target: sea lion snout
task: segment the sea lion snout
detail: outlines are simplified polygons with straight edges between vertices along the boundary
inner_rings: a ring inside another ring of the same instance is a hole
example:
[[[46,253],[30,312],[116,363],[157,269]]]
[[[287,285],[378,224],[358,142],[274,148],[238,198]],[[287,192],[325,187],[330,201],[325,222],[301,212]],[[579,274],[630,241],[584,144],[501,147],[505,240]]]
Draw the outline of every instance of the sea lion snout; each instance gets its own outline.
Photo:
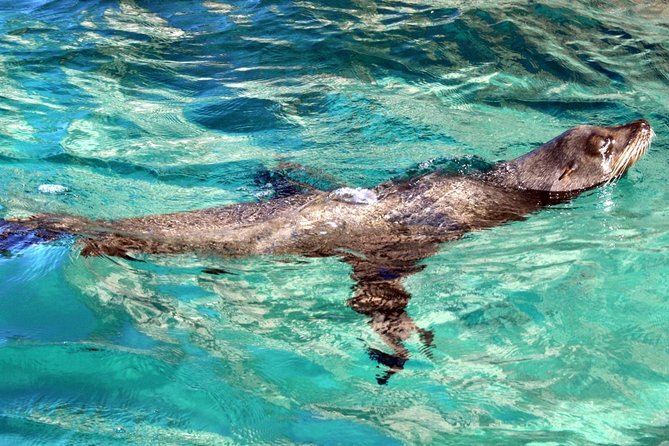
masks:
[[[645,137],[645,135],[649,135],[650,139],[654,139],[656,135],[649,122],[643,119],[636,121],[633,122],[638,123],[639,130]]]
[[[637,125],[641,130],[650,131],[651,129],[650,123],[647,120],[643,119],[638,119],[640,120],[633,121],[628,125]]]
[[[655,134],[648,120],[643,119],[639,119],[631,122],[610,128],[613,134],[620,133],[624,134],[628,132],[630,136],[627,140],[628,143],[631,142],[634,137],[639,135],[646,136],[650,136],[654,138]]]

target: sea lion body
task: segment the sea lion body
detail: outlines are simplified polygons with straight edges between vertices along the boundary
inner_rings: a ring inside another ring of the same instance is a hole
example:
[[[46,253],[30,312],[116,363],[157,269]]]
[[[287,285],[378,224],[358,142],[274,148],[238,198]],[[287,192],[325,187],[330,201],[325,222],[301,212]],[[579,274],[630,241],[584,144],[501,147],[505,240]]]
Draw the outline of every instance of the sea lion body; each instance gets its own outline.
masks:
[[[224,256],[275,255],[334,256],[349,253],[372,255],[405,239],[421,242],[439,243],[456,238],[469,231],[493,226],[503,222],[520,218],[546,204],[547,196],[531,192],[503,188],[475,177],[445,177],[438,174],[432,174],[404,183],[385,183],[367,191],[378,197],[374,204],[362,204],[337,198],[336,192],[317,192],[306,195],[297,195],[256,203],[246,203],[215,208],[110,221],[91,221],[75,217],[41,216],[31,219],[30,225],[55,231],[78,234],[85,237],[83,255],[103,254],[116,255],[121,251],[165,254],[189,251],[216,253]]]
[[[569,130],[538,148],[512,161],[499,163],[489,173],[466,176],[446,176],[434,173],[400,182],[386,182],[372,189],[343,188],[332,192],[315,191],[306,195],[301,194],[255,203],[247,203],[187,212],[155,215],[112,221],[90,221],[75,217],[39,216],[29,223],[36,228],[79,234],[85,237],[83,255],[141,252],[159,254],[189,251],[210,252],[226,256],[298,254],[307,256],[376,255],[405,239],[420,244],[439,243],[456,238],[469,231],[491,227],[512,220],[517,220],[545,205],[563,200],[619,176],[644,153],[652,136],[652,130],[645,120],[614,127],[580,126]]]
[[[401,279],[422,269],[421,260],[435,253],[440,243],[458,238],[469,231],[487,228],[524,217],[546,205],[568,199],[583,191],[618,178],[645,153],[654,134],[648,122],[641,120],[613,127],[581,126],[571,129],[521,157],[495,165],[490,172],[466,176],[446,176],[434,173],[400,182],[386,182],[372,189],[343,188],[330,192],[318,191],[255,203],[247,203],[201,210],[108,221],[93,221],[71,216],[44,215],[0,225],[6,239],[19,232],[42,231],[47,241],[55,233],[77,234],[83,244],[82,255],[107,255],[134,259],[137,253],[160,254],[199,252],[233,257],[253,255],[298,255],[312,257],[337,256],[351,265],[356,294],[347,302],[355,311],[369,316],[371,326],[392,350],[391,355],[375,349],[369,349],[370,356],[389,368],[377,381],[385,384],[391,375],[402,369],[409,356],[402,343],[415,331],[427,346],[431,345],[432,333],[416,326],[405,310],[411,296],[403,287]]]

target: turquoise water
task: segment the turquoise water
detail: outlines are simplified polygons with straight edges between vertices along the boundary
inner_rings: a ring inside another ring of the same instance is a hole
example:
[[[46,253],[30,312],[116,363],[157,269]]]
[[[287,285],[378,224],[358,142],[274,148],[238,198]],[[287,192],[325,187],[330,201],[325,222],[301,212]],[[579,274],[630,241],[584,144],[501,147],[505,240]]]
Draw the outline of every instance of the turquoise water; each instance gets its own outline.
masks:
[[[669,187],[665,178],[669,160],[669,6],[651,1],[566,2],[356,1],[60,1],[0,0],[0,211],[4,217],[55,211],[107,219],[195,209],[258,199],[266,191],[254,179],[259,171],[287,162],[309,167],[313,182],[368,186],[418,169],[451,163],[460,166],[516,157],[578,123],[612,124],[647,118],[658,133],[652,149],[622,180],[515,223],[472,234],[445,247],[404,283],[413,296],[407,310],[419,326],[434,331],[434,348],[426,353],[417,336],[406,343],[412,359],[383,387],[374,378],[383,371],[367,354],[367,347],[385,349],[364,318],[345,305],[352,294],[349,266],[334,259],[222,259],[191,255],[151,257],[145,264],[117,259],[79,257],[71,239],[32,247],[0,261],[0,444],[382,444],[574,444],[657,444],[669,438]],[[41,184],[61,184],[70,190],[64,194],[39,193]],[[219,268],[235,274],[207,275],[206,268]]]

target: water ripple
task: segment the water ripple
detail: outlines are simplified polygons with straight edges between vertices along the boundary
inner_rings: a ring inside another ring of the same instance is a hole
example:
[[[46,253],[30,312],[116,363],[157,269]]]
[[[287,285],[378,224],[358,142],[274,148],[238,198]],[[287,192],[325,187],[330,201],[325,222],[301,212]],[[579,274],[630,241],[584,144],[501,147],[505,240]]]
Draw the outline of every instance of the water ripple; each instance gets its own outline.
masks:
[[[78,248],[51,245],[0,260],[0,364],[7,372],[0,384],[0,442],[222,444],[297,443],[414,444],[511,444],[541,442],[567,444],[632,444],[664,436],[667,424],[667,302],[667,164],[669,60],[667,6],[657,1],[563,2],[416,0],[379,2],[346,0],[157,2],[152,0],[86,1],[0,1],[0,200],[8,216],[52,212],[110,218],[195,209],[255,199],[261,172],[283,163],[303,165],[310,184],[369,186],[388,179],[440,169],[453,174],[486,168],[489,162],[520,155],[574,125],[649,118],[659,137],[651,150],[622,181],[521,221],[470,236],[447,246],[405,283],[414,296],[407,310],[417,323],[434,331],[434,347],[427,348],[416,336],[405,342],[412,359],[386,388],[375,385],[376,367],[365,348],[386,348],[361,317],[345,306],[352,287],[347,266],[335,259],[221,259],[197,257],[142,258],[143,262],[75,256]],[[69,194],[38,194],[39,184],[64,184]]]

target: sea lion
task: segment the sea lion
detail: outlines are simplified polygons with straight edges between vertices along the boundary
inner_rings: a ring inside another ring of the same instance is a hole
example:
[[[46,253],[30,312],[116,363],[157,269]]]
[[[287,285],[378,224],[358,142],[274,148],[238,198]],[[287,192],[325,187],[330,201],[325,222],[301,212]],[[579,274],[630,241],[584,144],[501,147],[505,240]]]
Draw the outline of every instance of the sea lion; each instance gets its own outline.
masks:
[[[370,349],[370,356],[389,368],[377,380],[382,384],[403,367],[410,355],[402,343],[415,331],[428,347],[432,341],[432,333],[416,326],[405,310],[411,295],[402,287],[402,278],[424,269],[420,261],[435,253],[441,243],[462,237],[465,233],[520,219],[546,205],[566,200],[586,190],[618,178],[647,151],[654,133],[647,121],[640,120],[614,127],[580,126],[571,129],[517,159],[499,163],[486,173],[450,176],[433,173],[402,181],[389,181],[370,189],[341,188],[329,192],[312,190],[262,202],[240,204],[194,211],[108,221],[93,221],[71,216],[41,215],[5,224],[5,238],[18,231],[41,231],[45,240],[60,232],[80,236],[83,256],[108,255],[133,259],[136,253],[165,254],[193,251],[228,256],[269,255],[298,255],[312,257],[336,256],[351,265],[356,290],[348,303],[354,310],[369,317],[371,326],[391,349],[391,353]]]

